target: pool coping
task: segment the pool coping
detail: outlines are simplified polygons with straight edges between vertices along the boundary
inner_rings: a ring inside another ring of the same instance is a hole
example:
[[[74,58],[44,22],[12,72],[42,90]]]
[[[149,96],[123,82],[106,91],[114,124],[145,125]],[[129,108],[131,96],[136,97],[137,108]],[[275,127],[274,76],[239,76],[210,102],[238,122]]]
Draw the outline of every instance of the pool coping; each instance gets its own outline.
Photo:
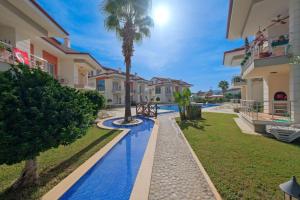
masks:
[[[171,116],[170,119],[174,128],[180,133],[188,147],[191,153],[194,160],[198,166],[200,170],[207,182],[212,192],[213,193],[216,200],[222,200],[222,198],[215,186],[211,180],[205,169],[201,163],[199,159],[189,143],[184,134],[179,126],[176,121],[176,117]]]
[[[100,128],[101,128],[109,130],[118,130],[123,132],[119,133],[116,137],[104,146],[87,160],[77,168],[65,178],[44,195],[43,195],[41,199],[44,200],[53,200],[58,199],[74,185],[85,173],[89,170],[102,158],[123,138],[129,133],[130,129],[122,128],[117,128],[107,127],[103,125],[104,121],[116,118],[120,118],[118,117],[111,117],[102,120],[96,124]]]
[[[154,121],[154,125],[145,151],[144,156],[139,169],[133,188],[131,193],[130,200],[148,200],[151,182],[153,164],[154,162],[154,154],[155,154],[157,138],[158,134],[159,122],[157,118],[155,119],[151,119]]]

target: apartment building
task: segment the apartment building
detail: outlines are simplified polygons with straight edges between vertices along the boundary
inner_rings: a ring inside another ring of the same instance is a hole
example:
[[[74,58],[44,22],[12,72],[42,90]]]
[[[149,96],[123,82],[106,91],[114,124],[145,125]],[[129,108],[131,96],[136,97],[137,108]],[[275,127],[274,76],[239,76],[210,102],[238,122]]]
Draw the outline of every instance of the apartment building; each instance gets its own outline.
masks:
[[[181,92],[185,88],[190,88],[192,85],[185,82],[181,80],[172,79],[168,78],[157,77],[153,77],[150,81],[148,92],[149,97],[150,101],[153,101],[163,103],[174,103],[174,99],[173,94],[175,92]]]
[[[265,0],[261,1],[247,0],[230,0],[230,6],[228,19],[227,38],[231,40],[236,39],[246,39],[243,47],[228,51],[224,53],[224,65],[236,67],[241,67],[241,75],[234,77],[232,82],[235,87],[241,88],[242,98],[242,111],[241,116],[252,125],[255,130],[263,132],[266,124],[276,121],[284,121],[296,123],[300,123],[300,68],[299,64],[300,46],[300,0]],[[253,38],[248,44],[247,38]]]
[[[130,92],[131,100],[132,104],[141,103],[151,102],[166,103],[174,103],[173,93],[176,91],[182,92],[183,88],[188,88],[192,86],[184,81],[166,78],[162,78],[154,77],[149,81],[141,77],[136,74],[130,74]],[[117,106],[121,106],[125,105],[125,86],[126,74],[119,69],[118,70],[106,67],[102,67],[103,70],[94,71],[89,74],[89,84],[97,88],[98,91],[106,97],[107,103],[108,105]]]
[[[92,70],[101,69],[101,65],[88,53],[79,52],[71,48],[69,34],[34,0],[24,0],[20,1],[14,0],[4,0],[0,2],[0,70],[7,70],[10,66],[10,64],[23,63],[28,65],[31,67],[38,67],[47,72],[57,79],[61,84],[80,89],[96,89],[90,87],[88,84],[88,73]]]
[[[97,90],[106,97],[107,103],[108,105],[121,106],[125,105],[125,86],[126,74],[119,69],[118,70],[102,66],[103,70],[94,71],[90,73],[89,81],[91,85],[95,86]],[[133,104],[136,103],[148,102],[147,87],[148,81],[144,79],[136,74],[130,74],[130,91],[131,101]]]

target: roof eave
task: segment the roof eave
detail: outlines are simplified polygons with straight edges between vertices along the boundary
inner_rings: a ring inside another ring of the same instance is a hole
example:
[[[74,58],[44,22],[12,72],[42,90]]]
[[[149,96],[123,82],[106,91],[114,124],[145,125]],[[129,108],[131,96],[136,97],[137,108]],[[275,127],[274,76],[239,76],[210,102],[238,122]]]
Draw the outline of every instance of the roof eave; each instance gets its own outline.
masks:
[[[228,20],[227,18],[227,29],[226,38],[229,39],[229,32],[231,20],[232,11],[233,5],[233,0],[230,0],[229,3]]]
[[[69,36],[69,33],[57,22],[40,6],[35,0],[28,0],[41,12],[54,24],[67,36]]]

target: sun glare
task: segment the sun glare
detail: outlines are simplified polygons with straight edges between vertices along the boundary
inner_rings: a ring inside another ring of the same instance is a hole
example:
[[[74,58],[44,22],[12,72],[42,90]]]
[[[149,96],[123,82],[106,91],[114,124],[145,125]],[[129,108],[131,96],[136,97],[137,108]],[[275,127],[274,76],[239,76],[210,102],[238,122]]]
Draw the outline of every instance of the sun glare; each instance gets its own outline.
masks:
[[[164,6],[159,6],[155,8],[154,7],[153,17],[154,19],[154,23],[160,26],[162,26],[168,23],[170,17],[170,13],[168,7]]]

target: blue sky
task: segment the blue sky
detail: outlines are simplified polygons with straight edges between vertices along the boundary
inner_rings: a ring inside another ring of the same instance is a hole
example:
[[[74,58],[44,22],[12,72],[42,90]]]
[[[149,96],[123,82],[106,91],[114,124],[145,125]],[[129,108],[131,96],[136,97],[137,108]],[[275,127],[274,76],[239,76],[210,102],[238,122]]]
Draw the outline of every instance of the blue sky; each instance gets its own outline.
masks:
[[[193,93],[199,90],[217,89],[218,81],[223,80],[230,81],[232,76],[239,73],[239,68],[230,68],[222,66],[223,56],[223,51],[242,46],[242,41],[229,41],[225,39],[228,9],[228,0],[190,0],[186,1],[180,0],[153,0],[152,7],[154,9],[161,5],[168,8],[170,15],[169,22],[162,26],[157,25],[152,28],[151,38],[147,38],[140,44],[136,44],[132,67],[132,72],[148,79],[154,76],[167,77],[184,80],[194,85],[192,89]],[[123,59],[121,52],[121,43],[116,37],[115,33],[107,31],[104,27],[104,17],[100,10],[101,0],[38,0],[39,4],[61,25],[71,34],[71,44],[73,48],[82,51],[88,52],[98,59],[101,64],[108,67],[125,69]]]

